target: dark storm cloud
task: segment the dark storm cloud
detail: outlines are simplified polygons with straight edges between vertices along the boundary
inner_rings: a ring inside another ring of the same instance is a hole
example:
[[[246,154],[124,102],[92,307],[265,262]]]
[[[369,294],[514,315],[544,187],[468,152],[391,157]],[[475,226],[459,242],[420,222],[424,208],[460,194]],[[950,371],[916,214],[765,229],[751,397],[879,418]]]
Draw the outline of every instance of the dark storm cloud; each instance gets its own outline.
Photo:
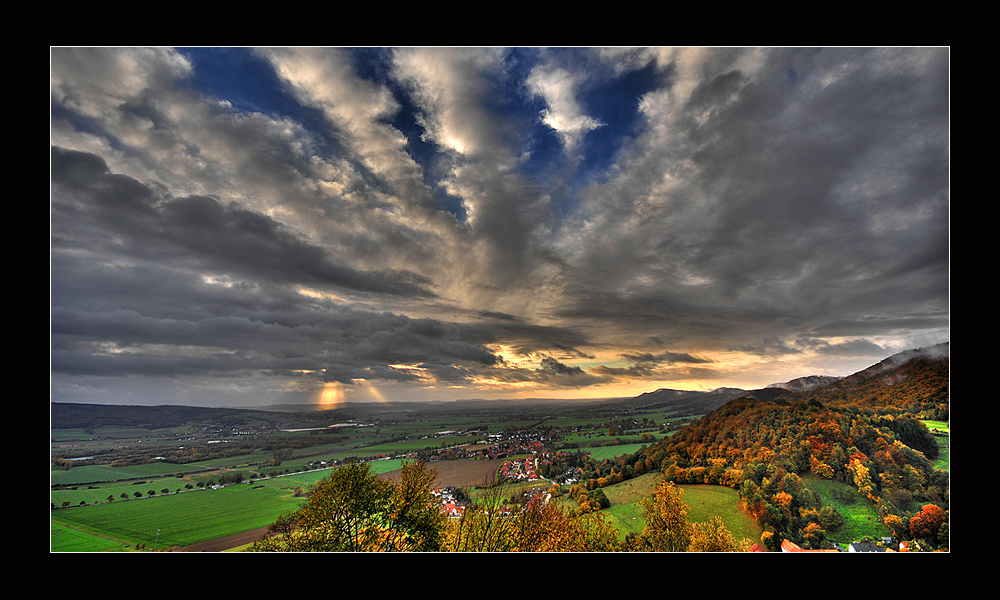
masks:
[[[459,323],[353,308],[334,301],[312,299],[280,286],[247,282],[224,286],[181,271],[104,265],[69,269],[59,260],[53,273],[52,338],[52,372],[59,374],[123,377],[130,376],[215,376],[256,373],[291,376],[297,371],[315,372],[320,380],[351,384],[357,379],[410,382],[431,378],[464,383],[486,370],[502,367],[502,359],[493,350],[495,344],[512,341],[537,349],[567,351],[567,342],[586,343],[578,333],[558,328],[512,323],[508,321]]]
[[[544,357],[541,362],[541,366],[538,370],[551,375],[566,375],[571,376],[582,375],[584,372],[582,368],[573,366],[569,366],[551,357]]]
[[[712,378],[711,370],[703,369],[692,369],[687,365],[693,365],[711,363],[711,360],[693,356],[687,353],[667,352],[658,353],[624,354],[620,356],[631,364],[626,367],[615,367],[604,365],[597,365],[589,370],[594,375],[618,378],[639,379],[651,379],[657,377],[662,377],[668,373],[675,377],[681,370],[671,370],[670,367],[682,364],[684,372],[688,373],[688,377],[693,377],[696,372],[698,377]]]
[[[706,359],[695,357],[687,353],[665,352],[653,355],[652,353],[634,354],[623,354],[622,357],[631,362],[638,364],[648,364],[652,365],[661,364],[688,363],[706,363],[711,361]]]
[[[896,329],[881,327],[889,315],[934,310],[946,320],[948,251],[948,102],[947,53],[938,50],[832,49],[775,49],[747,62],[750,52],[722,51],[708,61],[687,102],[671,113],[670,137],[662,140],[672,152],[650,148],[622,180],[599,191],[601,228],[580,263],[579,291],[559,314],[615,321],[635,332],[654,326],[653,335],[688,340],[766,334],[789,335],[801,327],[821,327],[853,314],[870,315],[868,330],[856,329],[854,335],[896,334]],[[664,172],[676,175],[670,195],[653,192]],[[617,290],[637,279],[644,282],[626,296]]]
[[[53,147],[51,165],[53,192],[53,238],[56,251],[60,240],[86,234],[79,228],[88,223],[95,228],[91,234],[95,240],[110,234],[114,244],[107,250],[137,257],[175,263],[180,268],[194,268],[209,272],[216,270],[268,281],[338,287],[363,292],[410,296],[431,296],[426,279],[411,273],[399,272],[365,272],[340,264],[322,248],[300,239],[270,217],[232,205],[225,206],[213,198],[192,196],[180,198],[159,197],[153,190],[128,177],[111,174],[99,157]]]
[[[837,268],[859,274],[893,269],[904,255],[898,250],[906,237],[913,244],[932,243],[938,265],[946,255],[940,233],[946,222],[948,180],[946,166],[948,111],[944,57],[932,56],[931,72],[910,72],[881,63],[878,51],[798,53],[791,51],[771,55],[760,82],[737,84],[743,78],[728,72],[725,94],[729,99],[699,124],[691,126],[689,136],[699,146],[693,156],[701,171],[699,186],[712,192],[716,211],[695,260],[710,272],[721,266],[720,277],[735,292],[775,277],[792,278],[809,269]],[[910,227],[904,220],[908,211],[930,211]],[[799,74],[789,81],[783,67],[793,62]],[[882,220],[901,223],[898,231],[885,230]],[[929,241],[923,228],[936,228]],[[715,79],[698,90],[715,88]],[[929,169],[928,156],[935,157]]]

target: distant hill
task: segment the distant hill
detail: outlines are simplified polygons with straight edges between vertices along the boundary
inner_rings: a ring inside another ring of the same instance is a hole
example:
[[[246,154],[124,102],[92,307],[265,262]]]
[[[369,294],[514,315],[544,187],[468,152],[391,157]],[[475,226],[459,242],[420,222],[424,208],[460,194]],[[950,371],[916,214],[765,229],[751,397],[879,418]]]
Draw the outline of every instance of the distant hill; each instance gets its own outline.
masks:
[[[677,410],[686,410],[701,414],[710,412],[739,396],[745,394],[746,390],[735,388],[720,388],[707,392],[677,390],[662,388],[655,391],[644,393],[632,399],[631,403],[636,403],[646,408],[662,407]]]
[[[829,384],[839,380],[841,377],[831,376],[827,376],[816,375],[798,378],[787,382],[771,384],[767,388],[779,388],[794,391],[809,391]]]
[[[278,412],[259,409],[224,408],[165,405],[144,406],[140,405],[115,405],[72,403],[50,403],[50,427],[54,429],[78,428],[88,430],[104,426],[141,428],[149,430],[198,423],[241,425],[265,422],[276,424],[292,421],[309,423],[320,418],[319,413],[290,411]]]
[[[898,411],[916,415],[922,413],[925,418],[946,418],[950,390],[949,386],[950,344],[946,343],[931,347],[906,351],[889,357],[868,368],[829,384],[810,391],[809,397],[824,404],[844,404],[871,409]],[[936,409],[945,412],[944,417],[929,414]]]
[[[132,406],[66,403],[50,403],[50,424],[52,428],[81,428],[85,429],[111,425],[154,429],[172,426],[199,420],[211,420],[238,415],[241,411],[232,409],[210,408],[183,406]]]

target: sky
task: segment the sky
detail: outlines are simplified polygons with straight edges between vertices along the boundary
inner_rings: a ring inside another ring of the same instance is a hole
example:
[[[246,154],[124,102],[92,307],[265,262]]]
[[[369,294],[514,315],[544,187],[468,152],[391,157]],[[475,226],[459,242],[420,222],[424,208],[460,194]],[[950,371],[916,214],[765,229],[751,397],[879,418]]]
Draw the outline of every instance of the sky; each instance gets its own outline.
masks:
[[[224,406],[468,399],[629,397],[658,389],[756,388],[809,375],[849,375],[900,351],[950,341],[950,50],[945,47],[642,47],[277,47],[51,47],[50,52],[50,387],[52,402]]]

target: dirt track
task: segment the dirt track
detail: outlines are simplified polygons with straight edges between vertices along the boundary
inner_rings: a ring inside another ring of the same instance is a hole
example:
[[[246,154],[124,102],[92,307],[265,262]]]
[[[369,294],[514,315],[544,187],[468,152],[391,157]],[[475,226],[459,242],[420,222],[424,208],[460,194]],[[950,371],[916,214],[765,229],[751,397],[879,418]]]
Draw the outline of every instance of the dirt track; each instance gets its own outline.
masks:
[[[190,552],[220,552],[255,542],[267,533],[267,527],[254,530],[186,546],[172,548],[171,551]]]

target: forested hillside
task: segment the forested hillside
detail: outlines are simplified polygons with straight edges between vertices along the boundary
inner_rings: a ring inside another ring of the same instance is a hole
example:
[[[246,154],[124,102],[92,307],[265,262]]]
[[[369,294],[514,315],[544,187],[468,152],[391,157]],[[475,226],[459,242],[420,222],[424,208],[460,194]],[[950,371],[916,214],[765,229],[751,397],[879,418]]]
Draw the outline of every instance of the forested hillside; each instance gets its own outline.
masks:
[[[725,485],[738,489],[747,509],[766,528],[763,541],[773,551],[783,538],[811,547],[822,543],[826,530],[837,525],[837,518],[817,495],[803,485],[804,474],[851,483],[873,503],[884,523],[901,539],[915,538],[913,524],[922,525],[932,512],[933,526],[921,528],[919,536],[939,545],[947,541],[948,475],[933,468],[931,461],[937,457],[938,445],[920,418],[947,419],[949,400],[947,345],[931,353],[897,356],[862,372],[807,393],[770,389],[736,398],[673,436],[647,447],[626,460],[631,472],[659,469],[675,483],[709,483]]]

